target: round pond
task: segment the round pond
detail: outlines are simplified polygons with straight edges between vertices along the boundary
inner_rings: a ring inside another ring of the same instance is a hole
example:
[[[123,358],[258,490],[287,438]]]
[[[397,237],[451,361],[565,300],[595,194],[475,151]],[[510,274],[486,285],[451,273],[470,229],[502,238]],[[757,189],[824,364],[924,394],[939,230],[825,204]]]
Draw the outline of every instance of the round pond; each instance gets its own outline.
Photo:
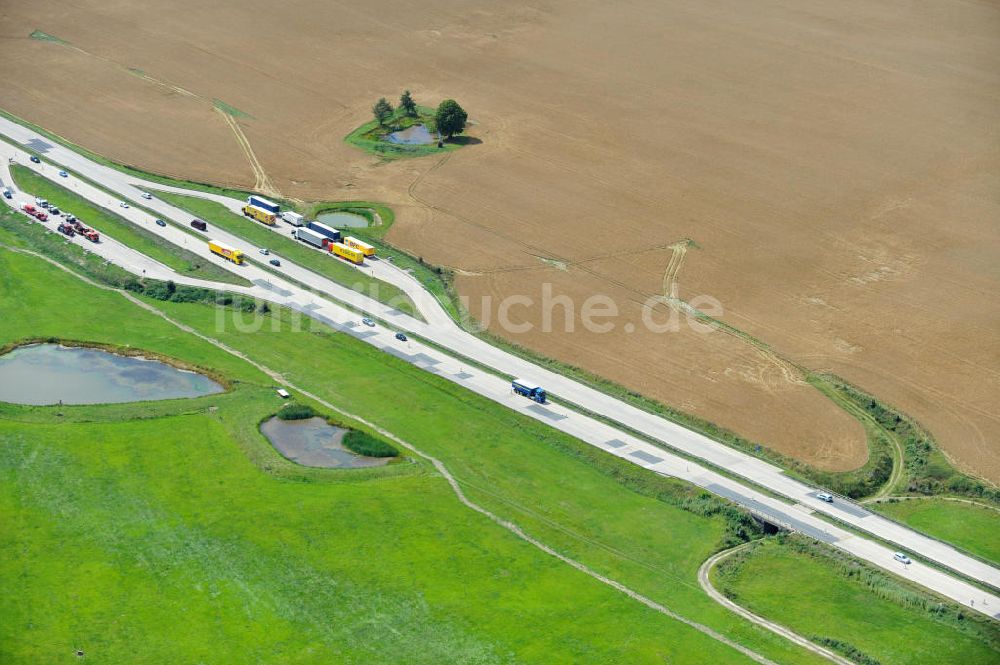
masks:
[[[347,430],[330,425],[325,419],[318,417],[296,420],[283,420],[275,416],[261,424],[261,432],[284,457],[303,466],[327,468],[359,468],[381,466],[389,463],[389,458],[379,458],[360,456],[343,447],[342,440]]]
[[[405,129],[390,133],[386,137],[387,141],[395,144],[416,145],[432,144],[437,142],[437,138],[431,134],[428,128],[422,124],[415,124]]]
[[[361,215],[353,213],[340,211],[331,211],[318,214],[316,220],[335,228],[365,228],[369,226],[368,219]]]
[[[195,397],[222,392],[224,387],[204,375],[176,368],[165,363],[140,357],[127,357],[92,348],[63,346],[56,344],[36,344],[17,348],[0,358],[0,401],[29,405],[66,404],[71,405],[132,402]]]

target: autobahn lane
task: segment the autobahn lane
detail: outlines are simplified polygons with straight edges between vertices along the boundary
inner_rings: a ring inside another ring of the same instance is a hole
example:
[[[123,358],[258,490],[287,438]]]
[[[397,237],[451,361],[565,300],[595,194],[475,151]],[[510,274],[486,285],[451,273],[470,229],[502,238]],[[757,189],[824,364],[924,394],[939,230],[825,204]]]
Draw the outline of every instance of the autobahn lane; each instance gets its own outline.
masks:
[[[905,576],[963,604],[979,599],[990,601],[985,607],[977,600],[975,609],[988,614],[1000,606],[1000,599],[918,561],[922,557],[998,588],[1000,579],[997,569],[948,546],[872,513],[854,503],[842,499],[830,505],[815,498],[816,489],[786,476],[780,469],[487,344],[448,320],[442,322],[437,301],[423,297],[418,305],[429,323],[416,320],[283,259],[284,273],[315,290],[433,342],[435,347],[409,342],[404,351],[392,338],[392,331],[357,329],[357,314],[326,298],[313,295],[296,284],[250,266],[224,266],[255,281],[247,293],[293,308],[338,327],[363,340],[426,369],[652,471],[682,478],[733,500],[772,521],[819,538],[883,568]],[[137,186],[152,191],[159,187],[95,163],[16,124],[0,120],[0,129],[19,142],[43,148],[45,156],[126,197],[136,198]],[[546,386],[551,393],[685,454],[711,463],[707,468],[576,411],[552,404],[543,407],[511,396],[508,382],[496,375],[473,368],[441,351],[439,346],[505,374],[529,376]],[[820,519],[815,512],[827,513],[846,523],[890,541],[916,555],[918,560],[907,569],[896,566],[890,549]],[[791,503],[778,501],[728,476],[711,470],[714,465],[788,498]],[[156,199],[143,204],[181,224],[191,216]],[[153,227],[153,231],[190,250],[192,237],[180,229]],[[81,182],[79,187],[103,205],[114,204],[114,198]],[[399,270],[406,292],[427,294],[416,280]],[[248,244],[235,235],[212,233],[225,242],[244,247]],[[152,218],[133,208],[128,218],[147,226]],[[54,166],[30,165],[47,177],[56,179]],[[24,152],[13,151],[18,160],[27,160]]]

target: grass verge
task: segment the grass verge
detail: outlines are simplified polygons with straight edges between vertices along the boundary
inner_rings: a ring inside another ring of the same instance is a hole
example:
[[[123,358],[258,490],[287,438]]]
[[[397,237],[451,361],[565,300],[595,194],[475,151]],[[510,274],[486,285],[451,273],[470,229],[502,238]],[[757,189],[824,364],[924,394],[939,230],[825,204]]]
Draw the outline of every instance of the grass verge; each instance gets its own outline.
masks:
[[[249,285],[248,281],[186,250],[179,248],[160,237],[105,209],[90,203],[78,195],[23,166],[11,164],[11,172],[19,189],[45,199],[62,210],[73,214],[85,224],[144,254],[184,275],[214,281],[244,285]],[[57,220],[50,220],[48,224],[55,226]]]
[[[995,508],[944,498],[891,499],[868,505],[878,512],[937,538],[953,544],[994,563],[1000,563],[1000,512]]]
[[[799,536],[780,536],[756,544],[722,561],[713,571],[713,584],[735,602],[862,663],[904,664],[921,663],[995,662],[1000,655],[1000,626],[979,614],[940,600],[916,587],[841,553]]]

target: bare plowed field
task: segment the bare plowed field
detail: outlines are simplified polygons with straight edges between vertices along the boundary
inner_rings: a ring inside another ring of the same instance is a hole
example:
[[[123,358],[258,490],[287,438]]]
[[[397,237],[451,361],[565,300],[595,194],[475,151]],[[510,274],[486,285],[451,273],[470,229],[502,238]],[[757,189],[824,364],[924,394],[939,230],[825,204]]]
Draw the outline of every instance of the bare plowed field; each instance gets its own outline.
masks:
[[[761,2],[691,3],[677,1],[498,3],[477,0],[426,5],[383,0],[356,5],[309,0],[300,3],[238,2],[58,3],[0,3],[0,106],[113,159],[191,179],[250,187],[260,182],[302,199],[363,198],[387,201],[399,211],[390,239],[424,258],[459,270],[458,286],[478,314],[485,294],[496,304],[515,294],[541,299],[545,282],[580,306],[591,294],[609,295],[621,313],[612,332],[542,332],[543,307],[517,306],[515,318],[535,325],[523,334],[490,327],[520,343],[603,375],[830,470],[856,467],[866,460],[862,429],[777,360],[736,336],[718,331],[654,333],[639,324],[644,301],[667,290],[685,300],[711,295],[721,306],[719,318],[806,367],[834,372],[919,419],[964,469],[1000,481],[1000,309],[995,298],[1000,281],[1000,8],[988,3]],[[469,110],[481,143],[438,157],[384,163],[345,144],[341,138],[368,118],[372,101],[407,88],[425,105],[453,96]],[[253,151],[253,169],[237,133],[215,107],[228,109]],[[37,29],[64,43],[28,38]]]

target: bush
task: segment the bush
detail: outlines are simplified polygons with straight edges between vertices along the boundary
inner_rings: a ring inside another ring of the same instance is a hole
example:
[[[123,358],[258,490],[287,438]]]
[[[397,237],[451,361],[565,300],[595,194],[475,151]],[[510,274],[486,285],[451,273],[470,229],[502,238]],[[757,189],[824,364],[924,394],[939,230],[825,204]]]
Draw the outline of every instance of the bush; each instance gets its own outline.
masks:
[[[284,406],[277,414],[277,418],[284,420],[301,420],[314,417],[317,414],[311,406],[294,403]]]
[[[396,448],[384,441],[373,437],[367,433],[355,430],[350,430],[345,434],[342,442],[345,448],[359,455],[371,457],[396,457],[400,454]]]

